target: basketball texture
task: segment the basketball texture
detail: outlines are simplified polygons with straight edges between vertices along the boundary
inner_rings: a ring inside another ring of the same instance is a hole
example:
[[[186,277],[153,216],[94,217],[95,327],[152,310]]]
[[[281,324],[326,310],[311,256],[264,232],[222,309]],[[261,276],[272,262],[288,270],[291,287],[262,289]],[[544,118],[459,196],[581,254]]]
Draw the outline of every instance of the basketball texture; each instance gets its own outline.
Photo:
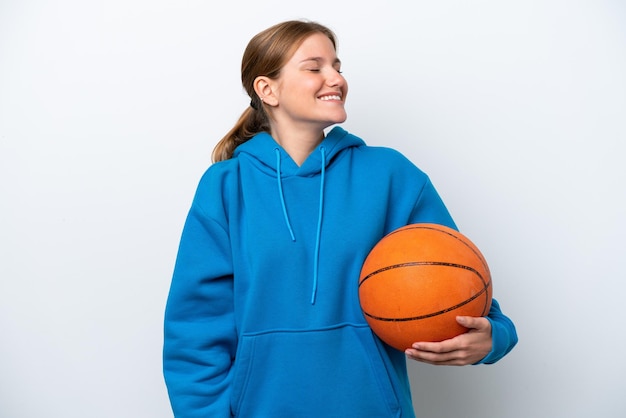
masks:
[[[456,322],[456,316],[484,316],[488,314],[492,298],[492,284],[488,265],[478,248],[465,236],[452,228],[435,224],[420,223],[408,225],[391,232],[379,241],[368,255],[362,267],[358,288],[361,307],[368,324],[378,337],[394,348],[403,351],[415,342],[442,341],[468,331]]]

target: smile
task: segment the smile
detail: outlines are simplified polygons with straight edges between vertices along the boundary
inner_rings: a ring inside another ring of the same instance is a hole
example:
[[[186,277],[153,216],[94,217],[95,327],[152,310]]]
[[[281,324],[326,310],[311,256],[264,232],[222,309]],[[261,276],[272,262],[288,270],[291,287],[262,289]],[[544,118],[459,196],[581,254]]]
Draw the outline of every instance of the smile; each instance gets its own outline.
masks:
[[[326,101],[331,100],[341,100],[341,96],[337,95],[330,95],[328,96],[324,96],[320,97],[320,100]]]

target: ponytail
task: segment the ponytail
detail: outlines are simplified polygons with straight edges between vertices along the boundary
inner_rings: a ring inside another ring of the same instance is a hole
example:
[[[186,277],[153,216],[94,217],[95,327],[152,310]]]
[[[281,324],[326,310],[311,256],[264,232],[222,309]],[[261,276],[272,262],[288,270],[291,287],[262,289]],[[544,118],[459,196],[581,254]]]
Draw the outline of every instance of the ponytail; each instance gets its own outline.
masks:
[[[265,131],[270,132],[269,121],[263,106],[259,106],[253,99],[250,106],[244,111],[235,125],[217,144],[214,149],[212,155],[213,162],[218,162],[232,158],[235,148],[248,140],[258,133]],[[255,99],[258,96],[254,95]]]

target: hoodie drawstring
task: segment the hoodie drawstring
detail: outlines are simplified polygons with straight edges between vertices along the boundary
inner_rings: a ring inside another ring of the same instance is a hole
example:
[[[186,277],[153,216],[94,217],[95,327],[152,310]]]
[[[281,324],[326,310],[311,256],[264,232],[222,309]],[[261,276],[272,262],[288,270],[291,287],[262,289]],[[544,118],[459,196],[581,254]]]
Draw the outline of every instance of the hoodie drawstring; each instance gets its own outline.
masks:
[[[319,195],[319,200],[318,219],[316,233],[316,239],[314,256],[313,275],[313,280],[311,296],[311,305],[315,304],[318,284],[320,250],[321,230],[323,215],[324,191],[325,177],[326,155],[324,146],[319,148],[321,155],[321,175]],[[281,162],[281,157],[279,148],[275,148],[276,159],[277,181],[284,219],[290,233],[292,241],[296,241],[294,233],[287,212],[282,185]]]
[[[275,152],[277,159],[276,166],[277,164],[277,176],[278,188],[284,216],[285,221],[290,233],[292,241],[296,240],[293,230],[288,217],[282,186],[281,161],[280,150],[277,148],[275,148]]]
[[[317,225],[315,250],[314,261],[314,267],[313,284],[311,300],[311,304],[315,304],[317,289],[318,278],[319,258],[321,231],[323,212],[324,191],[326,158],[325,153],[325,147],[320,147],[322,165],[321,166],[321,176],[319,198],[318,221]]]

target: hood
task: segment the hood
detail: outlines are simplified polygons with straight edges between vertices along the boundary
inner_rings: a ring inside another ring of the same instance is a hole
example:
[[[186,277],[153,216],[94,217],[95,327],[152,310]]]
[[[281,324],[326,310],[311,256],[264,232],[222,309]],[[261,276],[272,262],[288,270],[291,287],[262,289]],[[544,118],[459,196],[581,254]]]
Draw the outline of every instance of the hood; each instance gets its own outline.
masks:
[[[280,169],[282,177],[297,176],[313,176],[321,174],[322,166],[326,167],[332,163],[333,159],[345,149],[365,145],[364,141],[341,128],[336,125],[326,136],[323,140],[309,156],[301,166],[297,165],[282,147],[274,139],[268,132],[257,133],[254,137],[237,147],[234,153],[234,158],[244,153],[253,157],[259,169],[266,173],[276,175],[277,169],[277,151],[280,158]],[[324,150],[325,161],[322,165],[322,149]]]

